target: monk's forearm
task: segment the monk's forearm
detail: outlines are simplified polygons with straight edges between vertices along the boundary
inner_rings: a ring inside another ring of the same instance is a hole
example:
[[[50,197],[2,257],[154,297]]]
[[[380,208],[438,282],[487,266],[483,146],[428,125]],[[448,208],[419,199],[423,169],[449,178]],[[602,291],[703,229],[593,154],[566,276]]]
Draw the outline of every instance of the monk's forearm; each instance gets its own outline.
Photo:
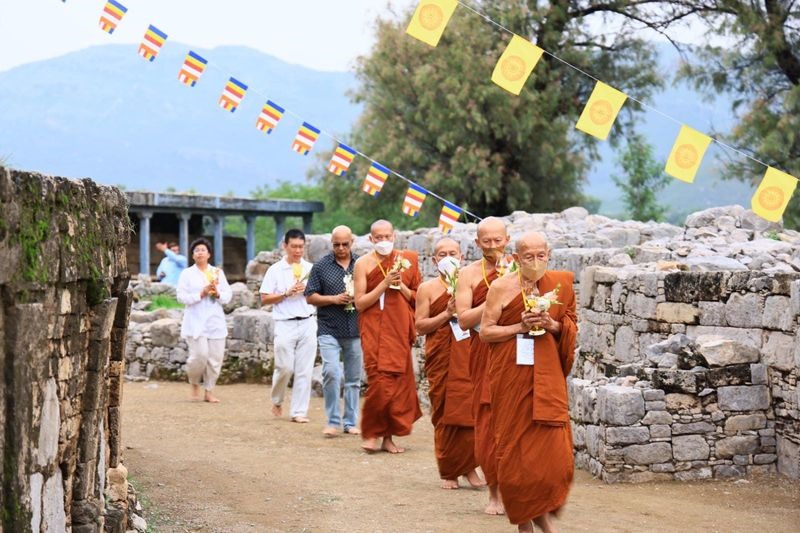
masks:
[[[371,291],[363,295],[356,297],[355,304],[357,311],[361,312],[373,306],[380,298],[381,295],[386,291],[385,284],[381,283]]]
[[[470,329],[474,328],[480,324],[485,304],[482,304],[477,307],[464,311],[458,313],[459,326],[464,330]]]
[[[435,331],[448,322],[452,315],[446,310],[437,315],[424,319],[416,320],[415,327],[419,335],[426,335]]]
[[[516,323],[518,324],[504,326],[494,325],[488,325],[485,327],[481,327],[480,336],[481,340],[487,343],[496,343],[503,342],[515,338],[517,334],[523,333],[522,323]]]

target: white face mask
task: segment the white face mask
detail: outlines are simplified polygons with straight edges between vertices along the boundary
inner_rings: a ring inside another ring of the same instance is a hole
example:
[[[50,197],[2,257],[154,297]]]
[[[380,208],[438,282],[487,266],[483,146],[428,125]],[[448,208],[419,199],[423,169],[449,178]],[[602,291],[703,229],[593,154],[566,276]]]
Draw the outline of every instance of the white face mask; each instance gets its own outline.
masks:
[[[394,242],[390,241],[381,241],[374,244],[374,248],[376,252],[380,255],[385,256],[390,254],[393,250]]]
[[[459,268],[460,262],[456,258],[451,256],[447,256],[438,261],[437,266],[439,272],[443,275],[451,275]]]

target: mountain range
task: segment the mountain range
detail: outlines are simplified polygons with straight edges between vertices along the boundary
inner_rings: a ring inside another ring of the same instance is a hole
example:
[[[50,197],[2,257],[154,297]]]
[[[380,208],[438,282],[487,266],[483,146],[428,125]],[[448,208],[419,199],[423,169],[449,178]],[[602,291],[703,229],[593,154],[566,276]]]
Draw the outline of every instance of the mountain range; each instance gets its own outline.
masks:
[[[0,158],[15,167],[75,178],[90,177],[101,183],[123,186],[128,189],[193,191],[206,194],[248,196],[255,188],[283,181],[302,183],[310,171],[320,167],[314,153],[331,147],[334,141],[323,134],[311,154],[305,157],[289,150],[298,128],[304,120],[337,138],[347,134],[361,113],[361,107],[348,97],[358,83],[352,72],[321,72],[288,63],[247,47],[231,46],[193,50],[211,61],[196,87],[186,87],[176,77],[190,47],[171,41],[152,63],[138,57],[135,45],[109,45],[92,47],[52,59],[24,65],[0,73]],[[697,208],[730,203],[749,203],[750,187],[740,182],[723,180],[714,156],[719,148],[713,144],[694,185],[673,181],[661,196],[673,219]],[[733,124],[729,98],[707,103],[686,85],[670,86],[650,100],[658,109],[703,131],[727,131]],[[607,143],[601,146],[602,159],[591,171],[584,191],[602,201],[600,213],[619,214],[623,209],[619,191],[610,176],[620,173],[613,148]],[[653,111],[646,111],[638,121],[637,130],[652,144],[659,158],[665,160],[680,125]],[[223,88],[231,75],[249,86],[249,92],[235,113],[226,112],[216,105]],[[256,119],[267,97],[288,110],[274,132],[268,136],[255,128]],[[669,47],[660,47],[662,71],[675,72],[678,57]]]

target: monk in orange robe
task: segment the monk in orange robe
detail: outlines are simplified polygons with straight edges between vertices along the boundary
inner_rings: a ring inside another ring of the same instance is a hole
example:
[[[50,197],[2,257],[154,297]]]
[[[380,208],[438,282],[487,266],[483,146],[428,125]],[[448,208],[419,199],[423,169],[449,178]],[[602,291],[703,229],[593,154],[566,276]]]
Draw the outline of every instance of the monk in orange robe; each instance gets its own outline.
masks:
[[[493,515],[505,514],[497,483],[497,467],[495,453],[494,432],[492,428],[492,410],[487,372],[488,368],[488,346],[479,338],[478,331],[485,305],[485,297],[490,286],[500,275],[504,274],[512,258],[506,256],[504,251],[510,240],[503,221],[493,216],[485,219],[478,225],[476,243],[484,256],[461,270],[456,295],[456,307],[460,328],[471,330],[470,364],[470,375],[473,387],[473,409],[475,424],[475,456],[483,472],[489,488],[489,503],[484,512]]]
[[[443,238],[435,245],[433,261],[441,275],[420,285],[416,298],[416,328],[419,335],[426,335],[425,346],[426,355],[425,368],[429,384],[429,396],[431,403],[431,420],[434,426],[435,453],[443,489],[459,489],[459,476],[465,476],[473,489],[486,485],[476,472],[477,463],[474,456],[474,439],[472,401],[473,390],[469,375],[469,360],[471,340],[469,331],[461,330],[455,317],[455,298],[448,278],[457,279],[461,258],[460,244],[449,238]]]
[[[395,454],[406,451],[394,443],[393,436],[404,436],[411,433],[412,425],[421,416],[411,355],[412,346],[416,336],[414,321],[415,294],[421,280],[417,253],[410,251],[394,250],[394,229],[389,221],[379,220],[372,224],[370,238],[375,250],[358,258],[354,268],[355,305],[359,313],[359,326],[368,386],[362,413],[362,448],[369,453],[384,451]],[[382,441],[378,447],[379,437]]]
[[[532,521],[546,532],[556,531],[550,515],[558,512],[566,502],[574,472],[573,447],[569,418],[566,378],[573,364],[577,333],[575,297],[572,272],[546,271],[550,251],[545,237],[538,233],[528,233],[517,241],[515,258],[519,266],[517,274],[498,279],[489,290],[481,324],[480,337],[490,345],[490,385],[498,467],[498,480],[505,509],[511,523],[518,525],[519,531],[533,532]],[[545,311],[533,297],[558,302]]]

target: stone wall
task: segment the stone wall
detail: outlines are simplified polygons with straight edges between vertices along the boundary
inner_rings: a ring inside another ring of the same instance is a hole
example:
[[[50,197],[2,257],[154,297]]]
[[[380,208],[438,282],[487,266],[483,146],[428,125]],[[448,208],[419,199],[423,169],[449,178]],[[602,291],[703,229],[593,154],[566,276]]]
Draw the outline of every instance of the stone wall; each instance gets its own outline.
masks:
[[[125,531],[127,522],[127,484],[122,458],[120,423],[124,346],[130,302],[125,250],[129,234],[126,200],[117,189],[99,186],[90,180],[72,181],[0,168],[0,426],[0,454],[2,461],[0,500],[2,531],[58,531],[89,532],[102,530]]]

